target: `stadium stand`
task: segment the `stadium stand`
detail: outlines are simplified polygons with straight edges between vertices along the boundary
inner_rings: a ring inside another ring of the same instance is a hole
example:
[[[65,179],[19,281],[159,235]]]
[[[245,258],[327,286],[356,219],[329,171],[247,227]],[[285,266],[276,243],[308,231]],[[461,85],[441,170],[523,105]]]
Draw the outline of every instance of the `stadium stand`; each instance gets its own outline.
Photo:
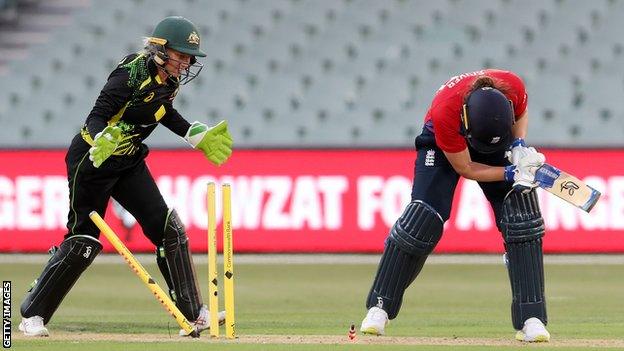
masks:
[[[238,147],[413,147],[413,138],[422,127],[422,119],[436,89],[450,76],[466,71],[492,67],[515,70],[528,85],[531,120],[529,140],[533,145],[564,147],[621,147],[624,143],[624,71],[624,38],[621,34],[624,17],[624,0],[389,0],[385,1],[367,0],[107,0],[0,0],[0,125],[0,147],[23,148],[44,146],[64,147],[79,128],[110,71],[123,55],[140,49],[142,39],[164,15],[184,15],[197,23],[202,33],[202,48],[208,53],[201,76],[181,90],[175,105],[186,118],[214,123],[227,118]],[[149,140],[152,147],[185,147],[182,142],[162,127]],[[55,134],[45,133],[53,127]]]

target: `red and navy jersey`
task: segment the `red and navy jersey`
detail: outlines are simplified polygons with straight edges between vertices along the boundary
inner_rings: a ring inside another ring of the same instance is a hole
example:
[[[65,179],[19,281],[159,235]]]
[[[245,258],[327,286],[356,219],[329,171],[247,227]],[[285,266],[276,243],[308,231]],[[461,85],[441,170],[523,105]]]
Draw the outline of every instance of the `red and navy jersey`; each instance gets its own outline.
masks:
[[[522,80],[514,72],[494,69],[487,69],[466,73],[452,77],[440,87],[436,93],[424,120],[426,127],[434,133],[437,146],[446,152],[453,153],[460,152],[467,148],[467,144],[461,132],[461,115],[465,97],[473,83],[478,77],[485,76],[493,78],[495,82],[506,87],[505,95],[512,103],[516,119],[526,111],[527,105],[527,96],[525,86]]]

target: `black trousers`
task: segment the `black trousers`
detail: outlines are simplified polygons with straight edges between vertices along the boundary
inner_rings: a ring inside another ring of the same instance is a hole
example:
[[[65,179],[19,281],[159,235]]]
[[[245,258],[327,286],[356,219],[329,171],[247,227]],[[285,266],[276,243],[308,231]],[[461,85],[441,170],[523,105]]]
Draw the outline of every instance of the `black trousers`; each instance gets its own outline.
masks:
[[[161,246],[164,234],[165,222],[168,208],[144,160],[149,151],[146,145],[142,145],[138,152],[131,156],[112,156],[103,163],[99,168],[95,168],[90,160],[88,151],[90,147],[78,134],[72,141],[65,158],[67,168],[70,202],[67,226],[68,230],[65,238],[75,235],[87,235],[98,238],[100,231],[89,218],[89,213],[94,210],[104,217],[107,205],[111,196],[133,215],[141,226],[144,233],[154,245]]]
[[[460,176],[454,170],[441,149],[436,146],[433,132],[423,127],[423,132],[416,139],[417,158],[415,162],[413,184],[411,196],[412,200],[420,200],[432,206],[442,217],[444,221],[449,220],[454,193]],[[500,182],[477,182],[490,203],[495,215],[497,226],[499,225],[504,197],[512,188],[512,184],[501,180]],[[476,162],[494,166],[505,166],[511,164],[505,157],[505,151],[491,154],[480,154],[469,148],[471,159]]]

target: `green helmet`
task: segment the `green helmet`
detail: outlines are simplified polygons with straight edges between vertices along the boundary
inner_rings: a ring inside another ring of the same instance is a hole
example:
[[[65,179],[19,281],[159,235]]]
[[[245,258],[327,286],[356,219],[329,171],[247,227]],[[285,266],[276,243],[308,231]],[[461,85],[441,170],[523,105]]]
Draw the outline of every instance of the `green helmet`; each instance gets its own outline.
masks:
[[[195,25],[192,22],[185,18],[180,16],[172,16],[164,19],[157,24],[153,32],[152,36],[149,40],[185,54],[201,57],[205,57],[207,54],[200,50],[200,38],[199,31]]]

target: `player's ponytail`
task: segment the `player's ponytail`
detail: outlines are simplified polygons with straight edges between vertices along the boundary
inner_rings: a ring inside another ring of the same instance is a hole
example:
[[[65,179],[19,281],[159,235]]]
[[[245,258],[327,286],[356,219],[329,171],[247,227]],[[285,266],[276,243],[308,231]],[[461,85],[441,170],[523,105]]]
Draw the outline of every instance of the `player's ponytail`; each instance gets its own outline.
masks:
[[[470,91],[474,91],[484,87],[490,87],[495,88],[495,84],[494,79],[488,76],[479,76],[473,83],[471,87]]]
[[[498,79],[488,76],[484,75],[478,77],[472,84],[464,96],[465,101],[471,93],[482,88],[486,87],[490,87],[500,91],[501,92],[506,95],[510,90],[509,85],[502,81]]]

